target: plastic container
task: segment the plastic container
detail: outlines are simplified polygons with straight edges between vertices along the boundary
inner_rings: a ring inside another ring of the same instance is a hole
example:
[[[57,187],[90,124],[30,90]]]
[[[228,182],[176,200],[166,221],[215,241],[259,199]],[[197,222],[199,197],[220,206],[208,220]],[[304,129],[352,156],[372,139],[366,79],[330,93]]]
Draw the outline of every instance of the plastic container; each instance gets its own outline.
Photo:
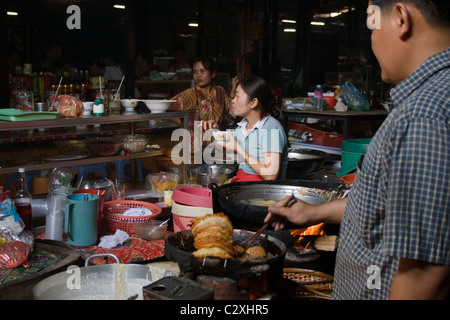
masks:
[[[193,219],[204,216],[209,214],[213,214],[213,208],[207,208],[191,206],[183,205],[176,202],[172,200],[172,208],[173,224],[174,232],[186,231],[191,229],[191,223]]]
[[[354,173],[357,169],[357,164],[363,153],[367,151],[369,145],[372,139],[370,138],[363,138],[359,139],[354,139],[344,140],[342,143],[342,148],[341,170],[337,174],[338,177],[344,176],[348,174]]]
[[[343,183],[348,185],[352,185],[355,179],[357,174],[355,173],[351,174],[348,174],[341,177],[340,178],[340,179]]]
[[[102,228],[103,222],[103,209],[105,200],[106,190],[90,189],[81,189],[73,191],[73,194],[80,194],[85,193],[93,195],[98,195],[99,197],[98,221],[98,228],[97,233],[99,237],[103,234],[103,226]]]
[[[209,208],[213,208],[212,199],[212,190],[207,188],[189,187],[178,187],[175,188],[172,196],[172,200],[180,204],[197,207]]]
[[[101,98],[96,98],[94,103],[93,110],[93,116],[96,117],[104,116],[105,110],[104,110],[105,108],[103,102]]]
[[[334,93],[323,93],[323,100],[326,102],[330,109],[333,109],[336,105],[338,101],[337,100]],[[308,92],[308,97],[312,100],[314,100],[314,92]]]

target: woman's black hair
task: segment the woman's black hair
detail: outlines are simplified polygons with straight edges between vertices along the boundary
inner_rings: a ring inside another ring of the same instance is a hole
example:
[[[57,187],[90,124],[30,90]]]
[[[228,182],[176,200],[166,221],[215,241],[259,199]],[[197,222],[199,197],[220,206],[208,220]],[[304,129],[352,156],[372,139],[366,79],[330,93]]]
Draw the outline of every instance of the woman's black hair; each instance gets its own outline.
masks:
[[[200,57],[195,59],[192,65],[192,68],[196,63],[200,62],[202,63],[205,69],[212,73],[216,73],[217,72],[215,63],[211,58],[207,57]]]
[[[251,76],[238,82],[238,86],[240,85],[248,97],[248,100],[251,101],[256,98],[257,98],[259,102],[259,106],[261,113],[261,118],[263,118],[270,114],[277,119],[281,119],[281,112],[280,107],[277,103],[276,99],[272,93],[272,89],[268,82],[262,78],[257,76]]]

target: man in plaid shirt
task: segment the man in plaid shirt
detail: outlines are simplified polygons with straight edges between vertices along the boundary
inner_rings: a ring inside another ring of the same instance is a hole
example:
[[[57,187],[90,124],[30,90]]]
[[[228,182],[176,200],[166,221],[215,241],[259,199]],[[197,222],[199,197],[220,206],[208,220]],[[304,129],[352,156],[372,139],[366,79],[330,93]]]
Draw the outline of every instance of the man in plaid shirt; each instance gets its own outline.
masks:
[[[376,134],[366,153],[359,161],[357,176],[348,199],[342,199],[317,206],[299,201],[290,209],[277,206],[270,207],[266,221],[273,219],[272,225],[278,230],[284,226],[286,218],[292,222],[304,226],[321,222],[340,223],[340,240],[336,260],[333,299],[446,299],[450,293],[450,73],[450,0],[374,0],[368,3],[379,8],[380,16],[369,16],[368,23],[380,23],[372,29],[372,48],[381,66],[383,81],[396,85],[391,94],[394,108]]]

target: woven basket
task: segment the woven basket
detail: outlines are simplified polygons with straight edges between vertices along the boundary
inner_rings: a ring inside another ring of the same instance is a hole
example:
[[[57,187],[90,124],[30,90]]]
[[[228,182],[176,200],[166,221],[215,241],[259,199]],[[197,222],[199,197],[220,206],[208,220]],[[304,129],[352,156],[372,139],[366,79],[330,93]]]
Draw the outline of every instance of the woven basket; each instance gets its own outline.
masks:
[[[321,272],[310,270],[295,268],[285,268],[283,271],[283,278],[291,280],[301,285],[324,298],[331,298],[331,295],[333,287],[333,281],[334,277],[328,274]]]
[[[118,229],[119,229],[127,233],[131,236],[135,236],[136,233],[133,225],[147,222],[156,218],[163,211],[160,207],[154,204],[142,201],[122,200],[118,201],[112,201],[104,203],[103,212],[103,217],[105,232],[107,234],[113,234]],[[153,214],[150,216],[139,216],[135,217],[131,216],[123,216],[123,213],[127,210],[133,208],[145,208],[151,210]]]

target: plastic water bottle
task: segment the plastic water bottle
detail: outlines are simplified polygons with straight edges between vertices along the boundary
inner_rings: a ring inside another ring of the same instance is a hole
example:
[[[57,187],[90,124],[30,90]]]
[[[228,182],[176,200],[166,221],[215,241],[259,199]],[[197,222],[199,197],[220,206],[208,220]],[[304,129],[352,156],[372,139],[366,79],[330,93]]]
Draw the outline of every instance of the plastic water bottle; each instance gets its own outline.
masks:
[[[315,91],[314,90],[313,103],[313,107],[314,111],[318,112],[322,112],[323,110],[323,92],[322,87],[321,85],[317,85]]]
[[[25,230],[32,230],[32,207],[31,205],[32,201],[32,197],[30,192],[28,191],[26,177],[24,168],[19,168],[18,173],[19,171],[19,188],[15,194],[14,201],[14,205],[20,217],[25,225]]]

